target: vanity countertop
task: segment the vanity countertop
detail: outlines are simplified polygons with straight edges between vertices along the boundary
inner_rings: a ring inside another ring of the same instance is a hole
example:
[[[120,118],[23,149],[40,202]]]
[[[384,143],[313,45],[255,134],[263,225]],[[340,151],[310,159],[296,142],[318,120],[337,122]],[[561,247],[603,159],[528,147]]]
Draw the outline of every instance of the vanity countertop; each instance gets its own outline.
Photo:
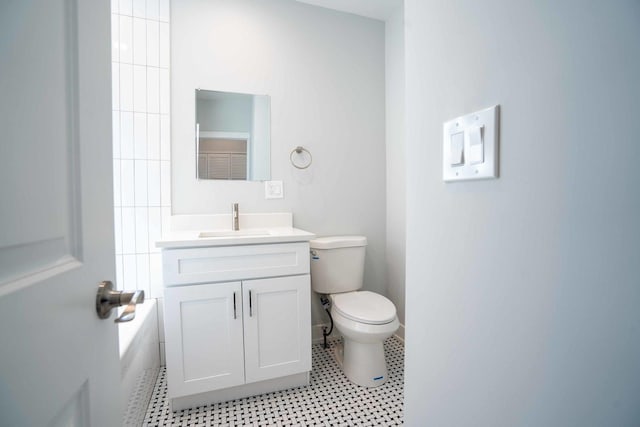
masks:
[[[166,235],[160,240],[156,242],[156,247],[168,249],[170,248],[205,247],[282,243],[308,241],[316,237],[315,234],[299,229],[291,227],[267,227],[265,228],[247,228],[236,231],[221,229],[205,230],[199,231],[189,230],[172,232]]]

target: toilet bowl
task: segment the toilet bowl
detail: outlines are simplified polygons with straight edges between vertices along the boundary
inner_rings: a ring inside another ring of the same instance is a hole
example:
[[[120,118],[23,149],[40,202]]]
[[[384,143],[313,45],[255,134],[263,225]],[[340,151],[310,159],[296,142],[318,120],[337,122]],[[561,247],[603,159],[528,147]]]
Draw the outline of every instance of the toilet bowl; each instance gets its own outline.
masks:
[[[366,387],[374,387],[384,384],[388,379],[383,342],[397,331],[399,325],[394,304],[384,296],[368,291],[357,291],[362,287],[363,279],[366,238],[361,236],[336,236],[315,239],[310,242],[311,252],[311,276],[312,288],[316,293],[329,295],[331,303],[331,314],[336,328],[343,337],[343,347],[336,352],[336,358],[348,379],[354,383]]]
[[[388,377],[383,342],[397,331],[399,325],[394,304],[381,295],[366,291],[357,291],[331,295],[332,305],[331,311],[334,324],[343,337],[343,350],[338,354],[344,374],[353,382],[364,387],[375,387],[387,382]],[[375,310],[381,306],[385,308],[381,310]]]

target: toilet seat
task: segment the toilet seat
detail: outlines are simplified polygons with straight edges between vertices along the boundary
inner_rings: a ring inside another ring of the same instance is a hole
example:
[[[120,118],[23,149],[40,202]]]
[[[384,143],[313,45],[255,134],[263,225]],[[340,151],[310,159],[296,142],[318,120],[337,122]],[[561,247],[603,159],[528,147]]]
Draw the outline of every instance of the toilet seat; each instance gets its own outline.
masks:
[[[332,294],[333,305],[333,309],[346,318],[357,322],[374,325],[386,324],[392,322],[396,317],[396,309],[394,305],[390,300],[383,296],[369,291],[356,291],[336,294]]]

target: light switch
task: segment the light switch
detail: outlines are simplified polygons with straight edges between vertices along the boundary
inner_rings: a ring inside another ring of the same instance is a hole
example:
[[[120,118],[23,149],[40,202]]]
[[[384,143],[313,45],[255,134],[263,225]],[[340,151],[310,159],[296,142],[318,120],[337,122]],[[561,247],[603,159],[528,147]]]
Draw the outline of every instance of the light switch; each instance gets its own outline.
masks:
[[[265,199],[275,199],[284,197],[283,190],[283,181],[265,181]]]
[[[454,118],[443,123],[442,145],[443,143],[442,155],[443,177],[444,182],[451,182],[484,179],[494,179],[498,177],[498,165],[499,161],[498,152],[499,145],[500,109],[498,105],[494,106],[468,114]]]
[[[451,135],[451,139],[450,156],[450,162],[452,166],[462,165],[464,162],[464,132],[460,132]]]
[[[480,164],[484,162],[484,147],[482,135],[483,127],[473,126],[467,130],[469,141],[469,147],[467,155],[469,164],[473,165]]]

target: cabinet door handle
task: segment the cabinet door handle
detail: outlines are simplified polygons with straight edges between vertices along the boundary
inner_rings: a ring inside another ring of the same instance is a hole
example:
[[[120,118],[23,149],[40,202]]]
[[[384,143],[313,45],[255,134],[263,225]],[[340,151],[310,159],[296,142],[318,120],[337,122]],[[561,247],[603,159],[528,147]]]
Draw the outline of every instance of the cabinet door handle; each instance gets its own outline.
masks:
[[[249,292],[249,305],[250,313],[250,317],[252,317],[252,293],[250,289]]]
[[[233,295],[233,318],[235,319],[237,318],[236,305],[236,292],[234,292]]]

